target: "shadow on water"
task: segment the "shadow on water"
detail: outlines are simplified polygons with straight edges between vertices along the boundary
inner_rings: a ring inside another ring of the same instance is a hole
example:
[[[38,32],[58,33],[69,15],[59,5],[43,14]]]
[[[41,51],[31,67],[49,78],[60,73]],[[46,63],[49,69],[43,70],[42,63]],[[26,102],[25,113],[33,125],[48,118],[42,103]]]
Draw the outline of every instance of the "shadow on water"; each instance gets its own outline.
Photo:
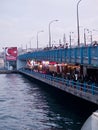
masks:
[[[79,125],[78,129],[77,129],[77,125],[71,130],[79,130],[85,121],[92,113],[93,112],[97,110],[98,108],[98,106],[97,105],[82,99],[78,98],[77,97],[70,94],[62,91],[51,86],[46,84],[39,81],[26,76],[25,77],[29,79],[31,83],[33,82],[34,84],[38,84],[38,85],[43,93],[44,91],[45,93],[46,94],[48,98],[47,97],[47,101],[49,105],[50,107],[49,106],[50,111],[55,111],[54,113],[58,114],[58,108],[55,109],[55,107],[59,106],[62,112],[61,111],[62,116],[65,112],[66,113],[66,117],[71,118],[69,119],[78,118],[75,120],[80,120],[78,121],[82,123],[80,124]],[[62,130],[64,129],[52,128],[54,129],[50,129],[53,130]],[[49,104],[50,103],[49,100],[52,100],[53,103],[51,104]],[[47,113],[49,114],[49,117],[51,117],[51,113]],[[62,122],[60,125],[61,125],[64,123]],[[32,91],[32,88],[29,90]],[[67,127],[66,130],[68,130]],[[50,97],[52,98],[49,98]],[[55,105],[56,104],[58,105]]]

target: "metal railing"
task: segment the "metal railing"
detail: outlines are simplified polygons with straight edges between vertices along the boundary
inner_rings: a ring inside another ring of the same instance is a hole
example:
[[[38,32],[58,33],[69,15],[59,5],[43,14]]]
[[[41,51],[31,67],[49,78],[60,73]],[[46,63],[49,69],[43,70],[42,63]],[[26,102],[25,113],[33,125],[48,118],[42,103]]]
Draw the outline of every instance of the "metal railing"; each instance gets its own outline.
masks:
[[[63,86],[64,88],[69,87],[80,91],[94,95],[98,95],[98,85],[97,87],[94,83],[90,84],[89,84],[86,82],[80,83],[82,82],[71,80],[67,80],[63,78],[60,78],[45,74],[44,74],[30,70],[26,69],[20,69],[19,71],[33,76],[34,77],[40,80],[41,79],[42,81],[43,79],[45,83],[46,81],[49,82],[50,85],[52,85],[52,83],[58,83],[59,84],[59,88]]]
[[[28,53],[21,55],[18,56],[18,59],[23,60],[23,59],[25,60],[29,60],[27,59],[33,58],[37,60],[45,60],[54,61],[62,63],[62,61],[66,63],[76,63],[89,65],[93,66],[97,66],[98,68],[98,46],[86,46],[88,47],[84,46],[86,47],[69,48],[67,49],[65,48],[61,49],[49,50],[45,51],[45,50],[36,51],[31,53]]]

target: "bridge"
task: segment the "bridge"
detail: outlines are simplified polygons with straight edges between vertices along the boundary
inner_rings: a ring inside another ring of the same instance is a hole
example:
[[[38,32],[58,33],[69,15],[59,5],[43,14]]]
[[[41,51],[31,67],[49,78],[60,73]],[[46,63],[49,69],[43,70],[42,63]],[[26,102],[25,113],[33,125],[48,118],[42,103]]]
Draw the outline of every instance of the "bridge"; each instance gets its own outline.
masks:
[[[18,56],[19,60],[25,60],[30,59],[34,58],[32,59],[44,60],[55,61],[59,63],[63,62],[68,63],[74,63],[72,64],[78,63],[84,65],[94,66],[98,66],[98,46],[91,46],[87,47],[89,46],[85,47],[87,46],[83,47],[69,48],[54,49],[52,50],[44,50],[32,52],[24,54]]]
[[[83,47],[67,48],[54,49],[46,50],[44,50],[36,51],[23,54],[18,56],[17,66],[20,73],[24,74],[48,84],[64,91],[71,94],[81,98],[89,101],[93,103],[98,104],[98,85],[93,82],[89,84],[85,81],[81,82],[79,80],[75,81],[72,79],[66,79],[63,77],[58,77],[53,75],[45,74],[39,72],[32,69],[26,67],[27,63],[28,60],[33,59],[36,61],[49,61],[56,62],[59,64],[63,63],[75,65],[79,65],[82,71],[81,71],[83,76],[86,72],[88,68],[92,68],[96,71],[98,67],[98,46],[87,46]]]

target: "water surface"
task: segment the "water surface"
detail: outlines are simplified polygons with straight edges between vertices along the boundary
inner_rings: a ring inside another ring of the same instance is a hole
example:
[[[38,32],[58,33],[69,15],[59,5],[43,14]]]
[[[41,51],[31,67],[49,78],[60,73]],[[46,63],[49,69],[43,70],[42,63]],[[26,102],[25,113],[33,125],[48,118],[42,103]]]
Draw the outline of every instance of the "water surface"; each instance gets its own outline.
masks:
[[[79,109],[78,105],[74,104],[73,103],[74,101],[71,103],[69,103],[70,100],[65,98],[68,98],[68,96],[66,97],[59,95],[59,91],[53,90],[46,85],[40,84],[35,83],[35,82],[28,79],[19,74],[1,74],[0,77],[0,130],[79,130],[83,123],[84,119],[85,119],[83,115],[85,115],[86,111],[84,114]]]

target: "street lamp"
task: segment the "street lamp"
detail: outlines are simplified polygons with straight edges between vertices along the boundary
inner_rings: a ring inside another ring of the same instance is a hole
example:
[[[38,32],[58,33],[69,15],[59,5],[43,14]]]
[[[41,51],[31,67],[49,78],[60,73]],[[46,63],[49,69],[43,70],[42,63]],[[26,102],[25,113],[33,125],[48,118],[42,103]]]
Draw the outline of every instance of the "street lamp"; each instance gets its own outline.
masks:
[[[89,31],[90,35],[90,38],[91,46],[93,41],[92,31]]]
[[[79,14],[78,9],[79,11],[78,6],[79,8],[79,3],[82,1],[80,0],[77,2],[77,27],[78,39],[78,46],[80,46],[80,38],[79,25]]]
[[[65,32],[63,36],[63,41],[65,47],[66,41],[66,37]]]
[[[42,30],[40,31],[38,31],[37,34],[37,50],[38,48],[38,44],[39,46],[38,41],[39,43],[38,38],[38,34],[45,31]]]
[[[90,29],[84,28],[84,43],[86,47],[86,31],[90,31],[88,30]]]
[[[54,22],[60,21],[58,20],[52,20],[51,22],[50,20],[49,27],[49,47],[51,47],[51,34],[50,25]]]
[[[72,36],[73,33],[74,35],[74,32],[70,32],[69,38],[70,48],[71,48]]]

